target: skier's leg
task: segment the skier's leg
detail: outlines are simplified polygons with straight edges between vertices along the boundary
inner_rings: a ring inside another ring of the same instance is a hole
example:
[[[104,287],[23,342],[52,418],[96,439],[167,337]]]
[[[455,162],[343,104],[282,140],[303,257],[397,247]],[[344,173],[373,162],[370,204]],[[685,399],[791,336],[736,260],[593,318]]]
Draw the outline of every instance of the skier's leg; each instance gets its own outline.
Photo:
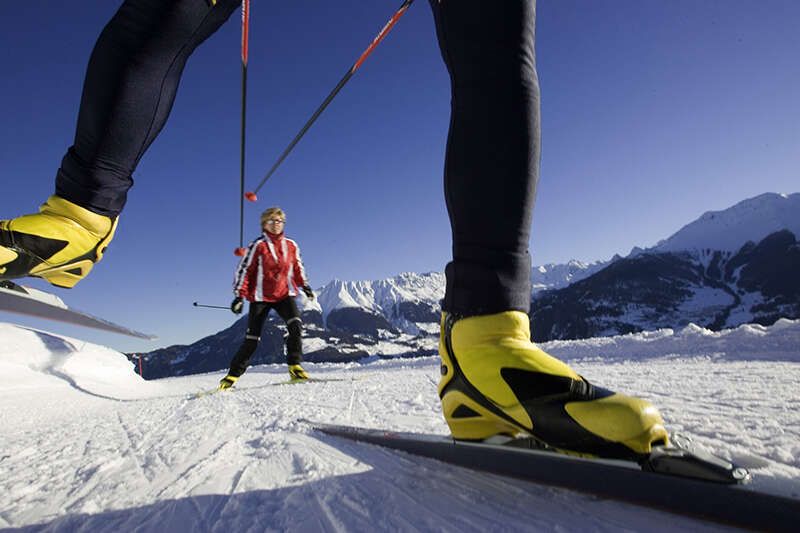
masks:
[[[567,365],[545,353],[530,341],[529,319],[531,262],[528,247],[540,156],[539,92],[534,53],[535,7],[534,0],[431,0],[442,55],[452,79],[452,110],[445,165],[445,191],[453,238],[453,261],[447,265],[441,339],[442,377],[439,386],[444,415],[456,439],[482,439],[498,434],[529,433],[555,447],[583,453],[625,457],[647,453],[654,443],[667,440],[660,415],[648,402],[589,385]]]
[[[308,375],[301,366],[302,358],[302,321],[295,301],[293,297],[289,296],[277,304],[275,308],[278,313],[286,323],[288,332],[286,339],[286,358],[289,371],[291,377],[297,379],[307,379]]]
[[[213,7],[208,0],[126,0],[102,32],[90,58],[85,80],[74,144],[64,157],[56,179],[56,195],[98,214],[115,217],[123,210],[128,189],[132,186],[132,175],[141,157],[164,126],[171,110],[186,61],[195,49],[223,24],[239,4],[239,0],[219,0]]]
[[[450,74],[452,89],[451,114],[444,173],[446,201],[453,235],[453,261],[446,266],[447,283],[444,304],[444,311],[462,314],[486,314],[513,309],[528,312],[530,302],[530,257],[528,251],[531,217],[539,168],[539,92],[533,46],[534,2],[475,0],[432,0],[441,51]]]
[[[251,302],[248,315],[248,326],[246,332],[245,339],[231,361],[228,376],[233,377],[238,379],[247,369],[249,362],[259,343],[262,329],[265,321],[271,308],[270,304],[263,302]]]
[[[195,48],[220,27],[239,4],[240,0],[193,0],[126,0],[102,32],[91,55],[85,78],[74,144],[64,157],[56,178],[56,193],[43,204],[39,213],[0,222],[0,278],[7,279],[32,275],[42,277],[56,285],[71,287],[88,274],[94,264],[100,260],[115,231],[118,215],[122,210],[133,181],[131,176],[144,152],[161,130],[170,112],[185,63]]]

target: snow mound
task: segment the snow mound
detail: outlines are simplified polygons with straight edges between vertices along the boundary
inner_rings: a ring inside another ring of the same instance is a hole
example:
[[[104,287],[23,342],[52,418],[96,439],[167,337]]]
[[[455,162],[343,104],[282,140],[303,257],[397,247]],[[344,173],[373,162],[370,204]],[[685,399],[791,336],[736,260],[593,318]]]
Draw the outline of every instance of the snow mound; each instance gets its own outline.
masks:
[[[0,322],[0,374],[7,378],[0,382],[0,394],[25,390],[49,389],[59,384],[90,395],[119,400],[150,398],[163,395],[168,386],[167,381],[144,381],[135,371],[134,365],[122,354],[109,348],[54,334]],[[667,358],[707,358],[712,360],[800,362],[800,320],[781,319],[771,326],[749,324],[717,332],[691,324],[680,330],[665,329],[618,336],[564,341],[552,341],[541,345],[545,350],[561,359],[605,362]]]
[[[91,395],[122,400],[138,399],[159,394],[162,388],[160,384],[146,381],[136,374],[133,366],[124,355],[112,349],[41,331],[0,322],[0,375],[5,376],[0,385],[0,394],[29,389],[61,385],[70,387]]]
[[[766,327],[756,324],[745,324],[736,328],[717,331],[709,330],[691,323],[680,330],[664,329],[610,337],[601,337],[581,340],[553,341],[541,344],[543,348],[554,356],[565,359],[572,359],[635,360],[680,354],[684,357],[708,357],[729,361],[750,361],[754,360],[800,362],[800,320],[779,319],[774,325]]]

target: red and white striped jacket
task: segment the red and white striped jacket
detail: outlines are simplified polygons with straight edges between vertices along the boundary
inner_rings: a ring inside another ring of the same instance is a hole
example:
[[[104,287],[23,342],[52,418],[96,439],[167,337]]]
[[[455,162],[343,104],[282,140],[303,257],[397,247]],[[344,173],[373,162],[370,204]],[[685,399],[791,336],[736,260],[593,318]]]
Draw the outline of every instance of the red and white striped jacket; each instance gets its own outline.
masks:
[[[234,293],[238,296],[246,299],[251,302],[276,302],[284,299],[288,296],[296,296],[295,288],[301,288],[308,284],[298,245],[293,241],[282,234],[274,236],[264,231],[263,235],[249,244],[247,252],[240,262],[236,270],[234,282]]]

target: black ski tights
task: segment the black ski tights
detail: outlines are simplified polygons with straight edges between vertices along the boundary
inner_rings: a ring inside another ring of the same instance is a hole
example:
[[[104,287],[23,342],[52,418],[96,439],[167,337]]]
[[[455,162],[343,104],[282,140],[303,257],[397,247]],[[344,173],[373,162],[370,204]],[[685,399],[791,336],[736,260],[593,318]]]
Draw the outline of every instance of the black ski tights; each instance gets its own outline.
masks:
[[[539,87],[535,64],[535,0],[431,0],[441,52],[451,78],[451,118],[445,158],[444,186],[453,239],[453,261],[446,266],[447,287],[443,306],[445,311],[465,316],[515,310],[529,312],[531,262],[528,249],[532,214],[539,169],[540,147]]]
[[[64,157],[56,178],[56,194],[93,212],[112,217],[118,215],[126,204],[127,192],[133,183],[132,175],[141,157],[163,127],[170,113],[185,63],[195,48],[216,31],[240,4],[240,0],[219,0],[212,8],[210,0],[126,0],[101,33],[90,58],[84,84],[74,144]]]

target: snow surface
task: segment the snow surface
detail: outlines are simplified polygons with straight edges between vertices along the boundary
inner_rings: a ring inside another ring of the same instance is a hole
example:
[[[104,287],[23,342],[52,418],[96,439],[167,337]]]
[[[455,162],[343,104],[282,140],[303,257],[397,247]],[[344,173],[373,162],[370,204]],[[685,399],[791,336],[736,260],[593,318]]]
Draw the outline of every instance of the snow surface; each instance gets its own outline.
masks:
[[[502,531],[717,531],[721,526],[563,490],[482,473],[311,432],[298,418],[377,427],[447,434],[436,393],[438,357],[375,361],[368,364],[307,364],[311,375],[344,380],[273,387],[287,378],[283,366],[270,365],[251,368],[233,391],[194,398],[194,393],[216,387],[220,373],[144,382],[123,355],[109,349],[40,331],[0,323],[0,469],[0,526],[35,531]],[[746,326],[715,333],[697,327],[577,341],[559,341],[543,345],[594,383],[649,398],[659,406],[671,429],[692,437],[702,447],[755,468],[752,489],[800,498],[800,321],[781,320],[772,327]]]

